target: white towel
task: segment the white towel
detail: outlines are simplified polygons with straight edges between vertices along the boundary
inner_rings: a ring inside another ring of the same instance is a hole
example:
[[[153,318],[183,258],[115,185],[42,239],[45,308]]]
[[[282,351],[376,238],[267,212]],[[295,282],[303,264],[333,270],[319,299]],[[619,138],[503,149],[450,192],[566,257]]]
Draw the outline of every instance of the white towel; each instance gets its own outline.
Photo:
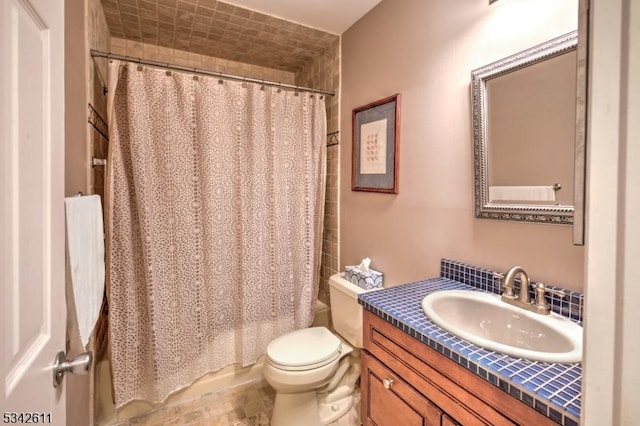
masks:
[[[491,186],[489,189],[489,198],[490,202],[497,201],[539,201],[556,202],[556,192],[553,188],[553,186]]]
[[[67,302],[73,302],[74,306],[69,306],[69,315],[68,322],[77,324],[81,345],[86,349],[90,337],[99,315],[103,298],[105,279],[105,255],[103,223],[100,196],[96,195],[72,197],[65,199],[67,227],[68,262],[73,298]],[[72,318],[74,311],[77,318]]]

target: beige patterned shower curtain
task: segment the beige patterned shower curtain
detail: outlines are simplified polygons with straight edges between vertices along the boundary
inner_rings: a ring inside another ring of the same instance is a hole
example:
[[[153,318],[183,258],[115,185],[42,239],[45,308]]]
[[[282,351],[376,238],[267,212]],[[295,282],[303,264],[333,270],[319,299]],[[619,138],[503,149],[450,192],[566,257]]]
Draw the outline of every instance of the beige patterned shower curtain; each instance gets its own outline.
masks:
[[[234,363],[246,366],[256,361],[276,335],[311,325],[318,288],[323,216],[326,143],[326,120],[324,102],[321,96],[210,78],[130,65],[121,67],[115,95],[110,153],[110,197],[108,234],[110,261],[110,341],[116,406],[138,399],[157,402],[208,373]]]

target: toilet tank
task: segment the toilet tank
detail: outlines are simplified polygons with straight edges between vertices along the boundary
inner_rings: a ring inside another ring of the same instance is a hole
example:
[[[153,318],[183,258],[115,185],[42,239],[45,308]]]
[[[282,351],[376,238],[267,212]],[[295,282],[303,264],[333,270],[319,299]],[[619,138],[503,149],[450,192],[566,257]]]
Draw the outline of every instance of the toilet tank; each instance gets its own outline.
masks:
[[[357,348],[362,348],[363,340],[363,308],[358,302],[358,294],[376,290],[366,290],[355,285],[345,279],[343,274],[335,274],[329,278],[330,292],[330,298],[331,316],[334,330],[342,337],[353,346]]]

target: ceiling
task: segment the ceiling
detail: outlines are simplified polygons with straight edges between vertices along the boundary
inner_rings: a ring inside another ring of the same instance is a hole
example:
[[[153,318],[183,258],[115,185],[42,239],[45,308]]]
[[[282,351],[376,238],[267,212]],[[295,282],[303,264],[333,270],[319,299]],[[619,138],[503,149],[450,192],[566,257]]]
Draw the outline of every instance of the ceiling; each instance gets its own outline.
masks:
[[[340,35],[382,0],[259,0],[225,0],[230,3],[304,25],[331,33]]]
[[[252,64],[293,72],[299,71],[308,62],[338,41],[339,36],[335,34],[343,31],[376,4],[378,0],[230,0],[234,3],[246,5],[260,10],[255,10],[216,0],[101,0],[111,36]],[[312,27],[332,28],[332,32],[324,31]]]

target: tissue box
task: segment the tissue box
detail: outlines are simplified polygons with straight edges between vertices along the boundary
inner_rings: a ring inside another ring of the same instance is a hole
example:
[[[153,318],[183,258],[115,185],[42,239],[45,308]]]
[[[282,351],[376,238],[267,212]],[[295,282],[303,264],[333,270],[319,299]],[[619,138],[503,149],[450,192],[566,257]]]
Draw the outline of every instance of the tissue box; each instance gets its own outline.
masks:
[[[367,271],[362,270],[356,266],[345,266],[345,279],[355,285],[367,290],[371,289],[382,288],[383,286],[383,273],[371,269]]]

